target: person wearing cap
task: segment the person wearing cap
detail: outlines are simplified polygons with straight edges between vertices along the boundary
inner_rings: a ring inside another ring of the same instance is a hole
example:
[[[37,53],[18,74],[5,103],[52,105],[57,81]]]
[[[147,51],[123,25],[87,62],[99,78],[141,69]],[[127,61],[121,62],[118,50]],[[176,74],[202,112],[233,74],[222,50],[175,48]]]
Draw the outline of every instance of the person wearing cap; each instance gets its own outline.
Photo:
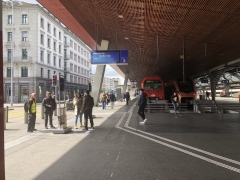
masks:
[[[147,119],[145,117],[144,111],[147,104],[147,96],[145,92],[144,93],[144,89],[140,89],[140,96],[138,100],[138,104],[139,108],[138,110],[138,114],[141,116],[142,120],[140,123],[140,124],[144,125],[146,123]]]

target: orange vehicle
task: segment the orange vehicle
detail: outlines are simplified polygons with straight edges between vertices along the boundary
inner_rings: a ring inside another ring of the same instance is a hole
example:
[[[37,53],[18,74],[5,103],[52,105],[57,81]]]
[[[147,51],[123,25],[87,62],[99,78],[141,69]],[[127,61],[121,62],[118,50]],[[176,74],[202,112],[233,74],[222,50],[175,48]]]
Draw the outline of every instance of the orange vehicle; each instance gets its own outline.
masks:
[[[173,92],[177,92],[178,97],[179,99],[179,103],[187,103],[189,106],[191,100],[195,100],[196,96],[196,90],[194,85],[192,81],[193,80],[187,79],[186,78],[185,82],[183,82],[183,78],[179,78],[175,80],[168,84],[165,88],[166,99],[170,99],[170,98],[173,93]]]
[[[160,77],[156,76],[147,76],[149,77],[145,77],[142,81],[141,86],[144,90],[144,91],[147,95],[147,98],[151,100],[158,99],[156,100],[161,100],[165,99],[164,90],[164,83]]]

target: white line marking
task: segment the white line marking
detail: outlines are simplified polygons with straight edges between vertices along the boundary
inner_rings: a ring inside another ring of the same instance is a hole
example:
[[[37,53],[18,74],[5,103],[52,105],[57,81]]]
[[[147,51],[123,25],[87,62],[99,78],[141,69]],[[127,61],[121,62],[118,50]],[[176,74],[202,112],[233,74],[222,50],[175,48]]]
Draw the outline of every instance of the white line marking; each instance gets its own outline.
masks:
[[[122,122],[126,114],[124,114],[119,121],[115,127],[122,130],[130,133],[141,137],[157,143],[168,147],[184,153],[192,156],[203,160],[224,168],[240,173],[240,169],[228,165],[211,159],[183,149],[166,143],[152,138],[135,132],[125,129],[119,126]],[[191,149],[208,155],[213,157],[217,158],[233,163],[240,165],[240,162],[227,158],[211,153],[200,149],[196,148],[180,143],[155,135],[149,133],[143,132],[145,131],[137,130],[140,132],[144,134],[158,138],[175,144]],[[126,127],[130,129],[135,131],[135,129],[128,126],[129,123],[132,116],[132,112],[131,111],[129,111],[134,109],[130,108],[128,112],[129,112],[129,115],[125,124],[124,127]]]

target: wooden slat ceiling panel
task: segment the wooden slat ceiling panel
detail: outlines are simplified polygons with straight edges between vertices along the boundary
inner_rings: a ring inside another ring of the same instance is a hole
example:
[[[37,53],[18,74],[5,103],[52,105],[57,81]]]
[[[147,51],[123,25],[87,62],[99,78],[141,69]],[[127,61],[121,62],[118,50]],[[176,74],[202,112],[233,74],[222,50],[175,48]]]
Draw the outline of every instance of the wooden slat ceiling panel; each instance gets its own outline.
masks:
[[[166,81],[182,75],[182,61],[178,58],[182,54],[183,44],[183,38],[185,35],[186,43],[186,63],[187,75],[190,76],[229,61],[239,58],[240,36],[239,37],[240,27],[240,0],[142,0],[83,0],[79,1],[71,0],[60,0],[60,1],[97,42],[99,45],[102,39],[110,40],[109,49],[129,49],[129,66],[119,66],[125,72],[130,72],[130,78],[137,78],[139,82],[145,75],[160,75]],[[205,55],[205,42],[207,45],[207,51]],[[123,19],[117,17],[123,15]],[[130,40],[125,40],[126,36]]]

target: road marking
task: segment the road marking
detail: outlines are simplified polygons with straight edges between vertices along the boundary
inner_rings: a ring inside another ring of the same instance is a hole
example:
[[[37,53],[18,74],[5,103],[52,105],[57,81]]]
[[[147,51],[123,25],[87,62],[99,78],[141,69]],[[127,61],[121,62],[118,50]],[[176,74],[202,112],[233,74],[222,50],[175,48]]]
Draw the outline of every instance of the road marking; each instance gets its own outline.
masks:
[[[121,118],[118,122],[115,127],[122,130],[127,132],[138,136],[149,140],[168,147],[184,153],[189,155],[203,160],[221,167],[240,173],[240,169],[228,165],[211,159],[203,156],[178,147],[170,144],[168,144],[159,140],[154,139],[150,137],[143,135],[144,134],[155,137],[172,143],[197,151],[208,155],[213,157],[221,159],[235,164],[240,165],[240,162],[227,158],[211,153],[197,148],[193,147],[180,143],[173,141],[169,139],[165,138],[149,133],[143,132],[145,131],[137,130],[142,133],[144,133],[142,134],[137,133],[135,129],[128,126],[132,116],[132,111],[131,113],[130,110],[127,112],[130,112],[126,122],[124,126],[125,127],[129,128],[127,129],[123,129],[125,128],[120,127],[120,125],[125,117],[126,115],[126,113],[123,114]],[[132,130],[127,130],[130,129]]]

